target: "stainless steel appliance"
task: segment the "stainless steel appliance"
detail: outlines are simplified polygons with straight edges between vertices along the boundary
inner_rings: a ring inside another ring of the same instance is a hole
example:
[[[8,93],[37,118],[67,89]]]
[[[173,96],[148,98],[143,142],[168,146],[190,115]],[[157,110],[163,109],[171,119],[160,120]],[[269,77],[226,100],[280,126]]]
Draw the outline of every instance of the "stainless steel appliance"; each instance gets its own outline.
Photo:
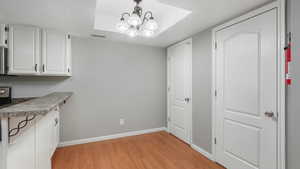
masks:
[[[11,87],[0,87],[0,106],[7,105],[5,104],[10,104],[12,101],[12,92]]]
[[[4,47],[0,47],[0,75],[7,75],[8,67],[8,49]]]

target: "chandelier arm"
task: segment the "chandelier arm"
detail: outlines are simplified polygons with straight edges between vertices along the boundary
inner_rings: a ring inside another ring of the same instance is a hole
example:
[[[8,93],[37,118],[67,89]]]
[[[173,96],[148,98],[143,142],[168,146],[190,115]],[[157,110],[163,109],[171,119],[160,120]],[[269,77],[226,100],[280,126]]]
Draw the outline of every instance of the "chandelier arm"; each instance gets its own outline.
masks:
[[[144,22],[150,20],[148,19],[153,18],[153,15],[151,11],[146,11],[148,12],[145,12],[142,24],[144,24]],[[147,17],[147,15],[148,15],[148,16]]]
[[[139,13],[140,11],[140,18],[143,14],[143,9],[141,7]]]
[[[125,12],[121,15],[121,20],[122,18],[123,20],[126,15],[130,16],[130,14],[131,13]]]

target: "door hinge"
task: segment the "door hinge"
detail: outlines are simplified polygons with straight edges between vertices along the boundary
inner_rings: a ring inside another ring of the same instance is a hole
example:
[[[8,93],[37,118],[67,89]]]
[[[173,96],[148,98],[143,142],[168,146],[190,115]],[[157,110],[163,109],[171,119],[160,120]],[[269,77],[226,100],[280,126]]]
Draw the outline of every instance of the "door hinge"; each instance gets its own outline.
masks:
[[[170,122],[171,120],[170,116],[169,118],[168,116],[167,121]]]
[[[214,144],[217,144],[217,140],[218,139],[214,138]]]
[[[290,31],[287,36],[288,38],[288,42],[289,44],[292,40],[292,33]]]

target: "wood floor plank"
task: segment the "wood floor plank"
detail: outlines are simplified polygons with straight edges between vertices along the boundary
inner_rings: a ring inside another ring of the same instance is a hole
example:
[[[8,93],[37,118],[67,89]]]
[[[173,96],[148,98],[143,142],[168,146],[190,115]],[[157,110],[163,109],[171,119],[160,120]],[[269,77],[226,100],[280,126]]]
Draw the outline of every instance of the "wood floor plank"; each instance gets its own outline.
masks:
[[[60,148],[57,149],[52,159],[52,169],[225,169],[205,157],[180,140],[166,132],[158,132],[154,133],[128,137],[117,139],[98,142],[72,146]]]

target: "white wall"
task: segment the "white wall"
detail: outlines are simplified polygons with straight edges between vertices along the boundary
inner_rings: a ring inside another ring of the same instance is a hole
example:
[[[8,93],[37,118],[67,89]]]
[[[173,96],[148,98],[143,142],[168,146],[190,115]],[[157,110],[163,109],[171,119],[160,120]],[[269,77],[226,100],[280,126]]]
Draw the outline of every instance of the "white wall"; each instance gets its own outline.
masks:
[[[0,78],[0,86],[7,85],[13,86],[13,97],[41,96],[54,91],[73,91],[74,95],[62,108],[62,121],[61,135],[62,141],[66,141],[113,134],[130,131],[162,127],[166,126],[166,54],[165,49],[99,40],[74,37],[72,41],[73,65],[73,77],[69,78],[64,78],[54,77],[50,78],[44,77],[12,77]],[[119,118],[124,118],[126,123],[123,127],[119,125]]]

